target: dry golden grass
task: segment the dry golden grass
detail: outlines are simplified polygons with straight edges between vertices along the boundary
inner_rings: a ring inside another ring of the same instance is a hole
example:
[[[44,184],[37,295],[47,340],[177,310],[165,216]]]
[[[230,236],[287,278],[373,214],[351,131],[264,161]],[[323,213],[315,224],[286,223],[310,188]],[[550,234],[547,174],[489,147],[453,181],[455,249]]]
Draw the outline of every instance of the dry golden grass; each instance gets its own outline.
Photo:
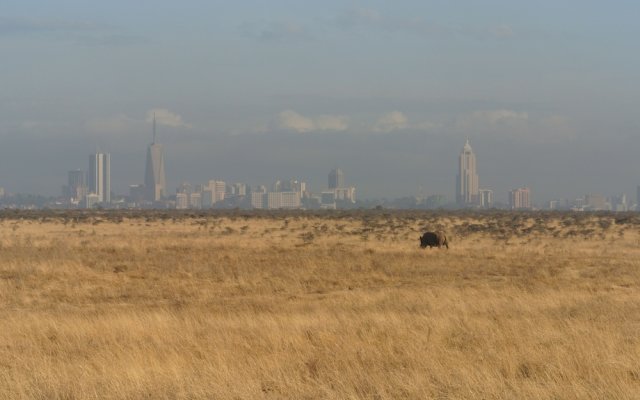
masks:
[[[0,399],[237,399],[274,398],[403,399],[640,399],[640,219],[632,215],[512,214],[356,213],[347,214],[169,214],[83,214],[3,215],[0,223]],[[452,238],[450,250],[419,249],[418,236],[427,228],[446,230]]]

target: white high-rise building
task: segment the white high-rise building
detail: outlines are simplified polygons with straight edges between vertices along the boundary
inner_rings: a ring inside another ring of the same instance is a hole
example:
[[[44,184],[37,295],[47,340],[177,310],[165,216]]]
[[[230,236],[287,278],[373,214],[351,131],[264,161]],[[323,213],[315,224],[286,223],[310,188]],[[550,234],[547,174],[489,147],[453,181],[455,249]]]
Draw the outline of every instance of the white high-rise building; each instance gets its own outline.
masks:
[[[489,208],[493,206],[493,190],[487,189],[479,189],[479,194],[480,206],[485,208]]]
[[[189,195],[186,193],[177,193],[176,196],[176,209],[187,209],[189,206]]]
[[[479,182],[476,167],[476,159],[468,140],[468,138],[459,157],[458,168],[459,166],[456,184],[456,202],[461,205],[475,205],[479,203]]]
[[[252,192],[251,195],[251,204],[252,208],[259,209],[267,208],[266,207],[266,200],[267,194],[264,192]]]
[[[201,193],[195,192],[194,192],[189,195],[189,207],[193,209],[201,209],[202,207],[202,197]]]
[[[110,196],[111,192],[110,181],[110,154],[97,152],[90,155],[89,165],[88,186],[88,191],[98,196],[96,200],[100,203],[110,203],[111,199]]]
[[[213,191],[213,203],[216,203],[225,199],[226,189],[226,183],[223,181],[214,180],[210,180],[208,184],[207,189]]]
[[[267,209],[296,209],[301,207],[300,193],[296,192],[268,192],[267,195]]]
[[[236,183],[232,186],[233,189],[232,193],[237,196],[246,196],[247,192],[247,188],[246,184],[242,183]]]
[[[224,181],[210,180],[207,185],[203,188],[201,200],[202,207],[206,208],[213,207],[215,203],[225,200],[226,187],[226,183]]]
[[[509,192],[509,205],[512,210],[530,209],[532,208],[531,197],[531,190],[527,187],[523,187],[521,188],[515,189]]]
[[[348,201],[352,203],[356,203],[355,191],[355,187],[340,187],[342,188],[337,188],[333,189],[335,194],[335,200],[342,201]]]

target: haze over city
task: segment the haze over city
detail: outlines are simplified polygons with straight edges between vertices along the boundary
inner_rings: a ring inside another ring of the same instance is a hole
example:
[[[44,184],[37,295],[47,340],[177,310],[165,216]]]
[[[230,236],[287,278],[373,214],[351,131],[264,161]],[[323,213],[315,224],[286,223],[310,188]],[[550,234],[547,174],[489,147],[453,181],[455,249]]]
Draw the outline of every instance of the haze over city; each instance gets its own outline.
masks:
[[[358,198],[395,197],[417,194],[420,187],[428,194],[442,193],[454,200],[458,156],[467,136],[473,145],[481,187],[493,188],[497,200],[505,201],[508,190],[530,186],[536,199],[573,198],[589,193],[635,195],[640,179],[640,139],[637,113],[640,58],[635,41],[640,32],[636,19],[640,6],[627,0],[609,4],[591,1],[517,3],[505,1],[293,2],[163,2],[9,1],[0,4],[0,141],[0,186],[13,192],[58,194],[69,170],[86,167],[88,156],[98,148],[111,154],[111,178],[114,192],[125,193],[129,185],[143,182],[146,148],[151,141],[151,120],[155,111],[158,127],[158,141],[164,144],[168,191],[173,192],[182,181],[203,182],[216,178],[253,184],[268,184],[276,177],[303,177],[315,191],[325,186],[329,170],[339,167],[346,171],[349,183],[358,186]]]
[[[0,0],[0,400],[118,399],[406,399],[640,399],[640,51],[640,1],[550,0],[260,0]]]

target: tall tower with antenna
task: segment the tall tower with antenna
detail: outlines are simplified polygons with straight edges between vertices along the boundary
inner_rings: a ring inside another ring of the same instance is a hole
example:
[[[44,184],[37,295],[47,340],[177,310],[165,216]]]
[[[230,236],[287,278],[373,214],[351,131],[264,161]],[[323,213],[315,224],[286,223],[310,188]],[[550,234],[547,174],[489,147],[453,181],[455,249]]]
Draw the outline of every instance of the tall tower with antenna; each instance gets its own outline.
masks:
[[[154,111],[153,116],[153,129],[152,127],[153,137],[152,144],[155,144],[156,140],[156,115]]]
[[[164,164],[164,156],[163,145],[156,143],[156,117],[154,112],[153,119],[153,137],[152,142],[148,147],[145,172],[145,200],[150,202],[161,201],[166,195],[166,182]]]

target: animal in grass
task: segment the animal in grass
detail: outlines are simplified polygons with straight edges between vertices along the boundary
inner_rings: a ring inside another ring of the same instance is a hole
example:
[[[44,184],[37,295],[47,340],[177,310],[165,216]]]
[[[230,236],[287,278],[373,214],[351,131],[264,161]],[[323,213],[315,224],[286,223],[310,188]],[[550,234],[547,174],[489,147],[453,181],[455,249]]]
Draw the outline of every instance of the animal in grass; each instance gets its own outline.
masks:
[[[425,232],[420,238],[420,248],[432,247],[436,247],[440,248],[444,245],[448,250],[448,241],[445,233],[440,231],[436,232]]]

